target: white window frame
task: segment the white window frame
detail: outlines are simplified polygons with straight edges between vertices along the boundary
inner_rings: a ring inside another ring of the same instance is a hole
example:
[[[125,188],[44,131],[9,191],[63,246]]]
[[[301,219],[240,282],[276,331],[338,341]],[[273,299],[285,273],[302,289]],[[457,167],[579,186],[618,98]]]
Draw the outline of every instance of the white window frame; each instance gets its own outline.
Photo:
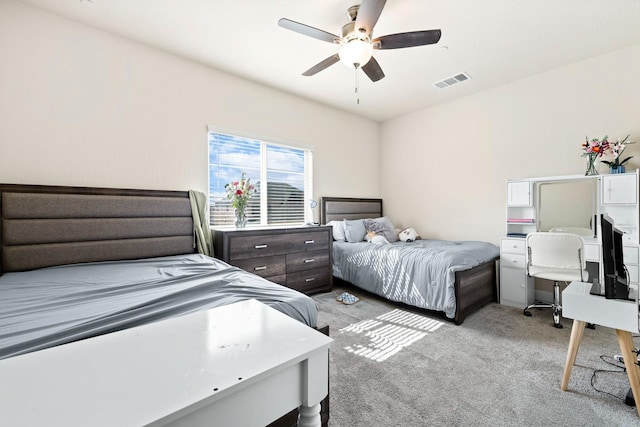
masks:
[[[272,138],[266,138],[261,136],[251,135],[244,132],[231,131],[209,126],[207,134],[208,193],[210,198],[212,198],[211,185],[209,181],[211,177],[210,148],[210,133],[220,134],[241,139],[245,139],[260,142],[260,178],[251,177],[253,185],[259,183],[267,183],[264,186],[261,184],[260,201],[260,218],[259,223],[253,222],[249,222],[246,226],[266,226],[275,225],[279,226],[294,225],[301,225],[301,222],[286,222],[268,223],[268,210],[267,151],[267,147],[280,147],[303,151],[304,155],[303,177],[304,181],[304,219],[303,223],[309,223],[314,222],[314,215],[310,203],[313,198],[313,147],[306,146],[302,144],[283,142],[277,141]],[[219,227],[227,225],[232,225],[232,218],[226,218],[225,223],[213,224],[210,216],[210,223],[212,227]],[[213,207],[214,200],[210,200],[210,207]],[[230,165],[237,168],[240,165]]]

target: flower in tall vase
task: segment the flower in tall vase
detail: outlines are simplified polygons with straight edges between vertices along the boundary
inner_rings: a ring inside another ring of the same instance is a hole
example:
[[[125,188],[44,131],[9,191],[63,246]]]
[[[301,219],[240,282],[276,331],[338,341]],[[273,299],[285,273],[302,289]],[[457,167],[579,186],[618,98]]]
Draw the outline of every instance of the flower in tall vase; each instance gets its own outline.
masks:
[[[241,179],[238,181],[234,181],[225,185],[225,187],[227,194],[227,198],[230,200],[235,212],[235,226],[238,228],[245,228],[247,221],[246,210],[248,202],[255,192],[255,186],[251,183],[250,178],[246,178],[246,173],[242,171]]]
[[[587,157],[587,168],[585,176],[594,175],[599,175],[596,166],[596,161],[598,157],[602,157],[609,148],[608,136],[605,135],[601,140],[594,138],[590,140],[585,136],[585,141],[582,145],[583,156]]]
[[[601,162],[608,165],[612,174],[621,173],[625,173],[625,164],[634,156],[629,156],[625,158],[622,158],[622,155],[627,145],[634,144],[636,141],[628,141],[629,135],[627,135],[623,140],[618,139],[615,143],[610,143],[609,148],[607,154],[611,155],[612,159],[611,161],[605,160]]]

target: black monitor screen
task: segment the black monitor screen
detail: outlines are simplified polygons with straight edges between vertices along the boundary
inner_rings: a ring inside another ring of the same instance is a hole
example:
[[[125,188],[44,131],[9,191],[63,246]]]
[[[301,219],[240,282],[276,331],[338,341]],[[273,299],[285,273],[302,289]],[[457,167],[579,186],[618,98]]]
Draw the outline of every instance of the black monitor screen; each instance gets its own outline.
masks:
[[[623,233],[619,230],[615,228],[613,220],[606,215],[601,214],[601,230],[603,263],[603,272],[605,284],[605,296],[608,298],[615,298],[626,299],[628,295],[627,277],[624,265],[623,252]]]

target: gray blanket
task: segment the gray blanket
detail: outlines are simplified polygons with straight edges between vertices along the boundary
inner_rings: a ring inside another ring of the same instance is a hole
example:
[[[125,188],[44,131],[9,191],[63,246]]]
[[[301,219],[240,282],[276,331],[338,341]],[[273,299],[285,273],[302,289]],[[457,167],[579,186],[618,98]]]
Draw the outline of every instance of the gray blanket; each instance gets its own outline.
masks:
[[[5,273],[0,279],[0,359],[131,327],[158,320],[254,298],[310,326],[316,326],[317,309],[314,301],[306,295],[266,280],[215,259],[199,254],[136,260],[69,265],[15,273]]]
[[[499,254],[499,248],[495,245],[487,242],[465,241],[418,240],[413,242],[396,242],[392,244],[382,245],[363,242],[357,243],[333,242],[333,275],[366,290],[391,300],[404,303],[421,308],[444,312],[448,318],[455,318],[456,305],[454,284],[456,272],[470,269],[478,265],[496,258]]]

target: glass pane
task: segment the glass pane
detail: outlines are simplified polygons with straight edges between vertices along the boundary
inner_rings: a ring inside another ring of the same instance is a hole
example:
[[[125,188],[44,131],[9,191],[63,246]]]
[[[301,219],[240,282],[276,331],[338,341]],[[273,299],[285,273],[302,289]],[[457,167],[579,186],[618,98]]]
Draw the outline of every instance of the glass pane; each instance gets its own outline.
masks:
[[[255,183],[260,177],[261,151],[261,145],[259,141],[227,135],[214,133],[209,133],[209,177],[210,223],[214,225],[232,225],[234,221],[234,210],[226,193],[225,184],[240,180],[243,172]],[[255,193],[247,208],[248,223],[260,222],[259,207],[259,195]]]
[[[267,151],[267,216],[269,224],[288,223],[304,223],[304,150],[275,146],[268,146]]]
[[[305,153],[308,157],[311,153],[302,149],[272,145],[256,140],[210,132],[209,137],[209,181],[211,225],[234,225],[234,210],[224,188],[226,184],[240,179],[244,171],[257,190],[247,204],[246,212],[249,224],[260,225],[262,217],[260,207],[266,205],[267,209],[266,216],[267,224],[300,223],[305,222],[305,191],[310,192],[310,171],[305,171]],[[266,176],[265,186],[260,182],[261,176]],[[266,171],[260,171],[263,164],[267,166]],[[260,156],[265,156],[264,161]]]
[[[304,150],[270,145],[267,149],[267,169],[271,170],[275,170],[297,172],[304,173]]]

